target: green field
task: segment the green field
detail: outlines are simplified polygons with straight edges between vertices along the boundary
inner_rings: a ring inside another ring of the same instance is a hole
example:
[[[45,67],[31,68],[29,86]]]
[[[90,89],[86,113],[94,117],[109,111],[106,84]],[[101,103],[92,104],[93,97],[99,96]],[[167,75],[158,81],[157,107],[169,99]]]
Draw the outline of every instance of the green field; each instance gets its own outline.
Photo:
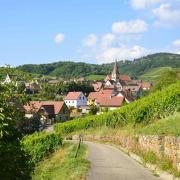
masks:
[[[85,77],[87,78],[85,79],[90,80],[104,80],[105,76],[106,75],[89,75]]]

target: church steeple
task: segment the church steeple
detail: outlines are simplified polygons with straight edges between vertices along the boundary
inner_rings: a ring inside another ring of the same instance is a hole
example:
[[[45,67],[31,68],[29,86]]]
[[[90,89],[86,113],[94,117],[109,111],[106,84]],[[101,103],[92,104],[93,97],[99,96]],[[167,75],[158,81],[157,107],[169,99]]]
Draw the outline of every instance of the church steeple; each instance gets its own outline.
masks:
[[[116,59],[113,70],[111,74],[111,79],[115,81],[116,83],[119,79],[119,72],[117,62],[117,61]]]

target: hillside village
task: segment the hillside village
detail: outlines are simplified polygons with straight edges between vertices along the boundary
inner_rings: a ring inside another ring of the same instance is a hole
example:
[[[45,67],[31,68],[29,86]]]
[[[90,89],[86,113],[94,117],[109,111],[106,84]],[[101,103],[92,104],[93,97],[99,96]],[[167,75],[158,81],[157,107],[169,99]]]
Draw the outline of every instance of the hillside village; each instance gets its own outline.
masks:
[[[81,84],[81,85],[88,84],[91,88],[89,92],[75,91],[69,91],[63,94],[61,92],[61,96],[60,100],[54,99],[43,100],[40,98],[32,99],[22,108],[25,114],[26,118],[38,118],[40,121],[39,126],[43,127],[48,124],[52,124],[56,122],[64,122],[68,120],[72,120],[73,118],[78,117],[85,116],[89,114],[100,114],[107,111],[119,108],[125,104],[130,103],[138,99],[142,96],[143,91],[149,91],[153,84],[149,82],[143,82],[140,80],[131,79],[129,75],[120,73],[117,61],[115,61],[114,66],[112,72],[105,77],[103,81],[88,81],[83,77],[75,79],[71,79],[70,81],[65,80],[60,82],[58,79],[37,79],[30,82],[20,81],[13,81],[7,73],[7,75],[4,81],[0,82],[3,84],[13,84],[17,86],[21,85],[24,89],[23,91],[26,95],[31,97],[36,96],[41,93],[42,89],[42,83],[44,83],[48,86],[52,87],[52,89],[56,86],[61,86],[60,83],[64,85],[70,82]]]
[[[86,0],[20,1],[5,0],[0,2],[0,114],[0,180],[180,180],[180,0]]]

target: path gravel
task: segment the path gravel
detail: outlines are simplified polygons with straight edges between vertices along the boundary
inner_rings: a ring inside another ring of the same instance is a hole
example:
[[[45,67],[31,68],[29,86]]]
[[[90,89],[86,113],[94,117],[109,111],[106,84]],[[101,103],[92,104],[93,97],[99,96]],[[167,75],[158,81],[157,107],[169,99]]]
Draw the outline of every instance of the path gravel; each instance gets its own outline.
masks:
[[[84,142],[88,145],[89,151],[89,155],[88,159],[89,159],[91,163],[91,167],[87,175],[87,180],[160,180],[160,178],[159,177],[155,177],[149,170],[138,163],[127,155],[116,148],[112,146],[109,145],[99,144],[91,142]]]

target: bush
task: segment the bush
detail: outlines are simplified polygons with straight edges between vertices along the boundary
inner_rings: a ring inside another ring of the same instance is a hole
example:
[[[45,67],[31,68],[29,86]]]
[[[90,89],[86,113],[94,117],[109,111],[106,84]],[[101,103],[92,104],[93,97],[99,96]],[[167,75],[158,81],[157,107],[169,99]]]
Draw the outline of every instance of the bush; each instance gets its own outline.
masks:
[[[178,82],[165,89],[161,90],[154,93],[148,96],[138,100],[132,103],[122,107],[121,108],[114,111],[107,112],[102,114],[103,115],[94,115],[83,118],[76,119],[62,124],[57,124],[55,125],[55,129],[57,132],[61,132],[66,134],[75,131],[82,129],[86,129],[95,127],[104,126],[115,128],[117,128],[125,125],[129,123],[133,124],[135,127],[135,125],[140,123],[145,124],[147,124],[154,120],[162,118],[169,115],[173,113],[177,110],[180,105],[180,82]]]

